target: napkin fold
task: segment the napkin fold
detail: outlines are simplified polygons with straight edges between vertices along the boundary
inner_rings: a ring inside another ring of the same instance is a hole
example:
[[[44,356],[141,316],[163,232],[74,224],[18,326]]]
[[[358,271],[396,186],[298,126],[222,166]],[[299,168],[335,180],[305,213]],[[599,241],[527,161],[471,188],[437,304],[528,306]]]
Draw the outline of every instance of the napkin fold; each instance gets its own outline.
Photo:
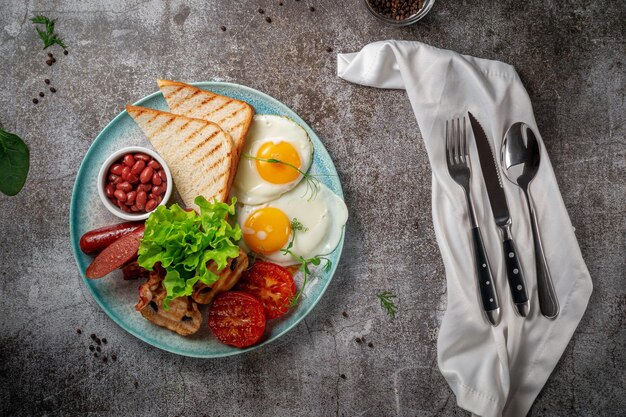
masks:
[[[540,135],[541,166],[530,188],[535,205],[541,236],[560,305],[560,315],[554,320],[545,319],[539,312],[533,242],[529,216],[521,189],[503,178],[503,183],[512,219],[512,230],[527,283],[530,300],[530,313],[526,319],[516,316],[510,296],[503,259],[501,237],[495,224],[482,178],[475,144],[471,140],[470,153],[473,164],[471,190],[479,223],[496,282],[502,313],[501,323],[496,328],[489,325],[483,317],[478,295],[469,223],[462,189],[449,176],[445,159],[444,120],[464,116],[471,110],[485,128],[495,154],[499,156],[503,134],[513,122],[523,121],[539,133],[529,97],[514,68],[504,63],[471,57],[417,42],[399,41],[380,41],[365,46],[360,53],[338,54],[338,76],[348,81],[371,87],[406,90],[423,138],[432,170],[432,208],[434,228],[446,271],[447,287],[447,306],[438,335],[437,350],[439,368],[456,396],[458,406],[484,417],[507,416],[525,416],[561,356],[585,311],[592,289],[592,284]]]

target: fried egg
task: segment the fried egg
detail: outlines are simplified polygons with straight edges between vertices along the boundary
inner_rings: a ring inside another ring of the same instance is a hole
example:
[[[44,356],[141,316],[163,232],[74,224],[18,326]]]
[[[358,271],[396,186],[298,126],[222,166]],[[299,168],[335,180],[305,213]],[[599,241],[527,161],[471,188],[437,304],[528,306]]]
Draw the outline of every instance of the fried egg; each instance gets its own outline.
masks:
[[[253,252],[270,261],[284,266],[300,263],[290,254],[285,254],[281,250],[287,247],[292,237],[292,222],[295,218],[302,226],[302,230],[295,231],[291,252],[306,259],[331,253],[337,246],[341,239],[343,228],[347,221],[348,211],[344,201],[323,184],[318,184],[317,190],[311,189],[306,181],[302,181],[297,187],[273,201],[260,205],[243,205],[238,208],[237,219],[244,235],[240,244],[247,253]]]
[[[247,136],[246,144],[242,152],[231,192],[242,204],[253,205],[261,204],[275,199],[297,186],[303,176],[298,170],[306,173],[312,163],[313,146],[304,128],[288,118],[274,115],[255,115]],[[269,159],[282,161],[282,163],[262,161]]]

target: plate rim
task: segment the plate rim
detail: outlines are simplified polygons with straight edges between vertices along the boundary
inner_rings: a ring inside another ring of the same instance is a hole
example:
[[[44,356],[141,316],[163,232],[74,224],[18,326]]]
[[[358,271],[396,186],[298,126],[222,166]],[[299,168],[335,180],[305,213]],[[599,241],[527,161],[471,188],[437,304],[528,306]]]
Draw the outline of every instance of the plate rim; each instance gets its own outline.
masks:
[[[263,342],[244,349],[236,349],[226,352],[208,355],[182,351],[163,344],[145,336],[120,320],[112,313],[104,302],[97,296],[81,268],[79,261],[79,253],[77,241],[77,227],[74,222],[77,211],[77,198],[79,178],[83,177],[85,166],[84,162],[94,151],[94,144],[114,126],[119,120],[128,114],[125,108],[113,118],[97,135],[82,158],[74,183],[72,191],[69,214],[70,232],[70,241],[73,257],[84,285],[89,292],[92,298],[109,318],[122,329],[145,343],[158,349],[181,356],[208,359],[218,359],[248,353],[270,344],[283,336],[294,328],[307,317],[323,297],[334,276],[342,256],[346,229],[344,224],[339,245],[333,250],[338,252],[337,262],[332,264],[327,278],[322,281],[322,287],[319,297],[313,301],[303,313],[290,326]],[[202,89],[203,86],[210,87],[222,87],[240,89],[251,93],[285,108],[295,116],[297,122],[305,125],[314,133],[331,162],[329,169],[338,180],[338,188],[336,194],[345,201],[342,185],[333,160],[325,146],[315,131],[291,108],[272,96],[248,86],[230,82],[212,81],[199,81],[186,83]],[[133,105],[140,105],[162,94],[159,89],[135,102]]]

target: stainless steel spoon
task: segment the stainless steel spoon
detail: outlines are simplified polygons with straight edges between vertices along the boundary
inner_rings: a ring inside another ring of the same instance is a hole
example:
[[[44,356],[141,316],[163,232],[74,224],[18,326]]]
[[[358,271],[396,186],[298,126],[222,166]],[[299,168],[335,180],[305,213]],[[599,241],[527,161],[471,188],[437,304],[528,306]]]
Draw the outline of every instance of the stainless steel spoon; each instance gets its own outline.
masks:
[[[529,126],[521,121],[513,124],[505,134],[501,150],[501,165],[506,177],[524,191],[529,210],[534,242],[537,279],[538,296],[541,313],[546,317],[552,319],[559,315],[559,305],[545,256],[539,232],[538,223],[529,189],[530,184],[539,169],[540,161],[540,149],[535,134]]]

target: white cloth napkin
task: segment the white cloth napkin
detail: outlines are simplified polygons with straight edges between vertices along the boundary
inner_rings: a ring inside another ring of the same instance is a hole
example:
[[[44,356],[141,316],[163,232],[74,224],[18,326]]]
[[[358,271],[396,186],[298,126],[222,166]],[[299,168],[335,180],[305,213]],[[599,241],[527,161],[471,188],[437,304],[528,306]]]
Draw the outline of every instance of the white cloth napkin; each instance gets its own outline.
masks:
[[[560,305],[560,314],[556,320],[548,320],[539,313],[531,226],[522,191],[515,185],[503,179],[505,191],[513,223],[512,228],[526,280],[531,304],[529,316],[525,319],[515,315],[509,293],[502,253],[501,237],[495,225],[484,186],[474,142],[470,146],[473,169],[471,188],[477,216],[497,286],[502,316],[500,326],[492,327],[483,318],[477,292],[469,223],[462,189],[449,176],[445,159],[444,125],[446,119],[463,116],[470,110],[482,124],[490,138],[495,155],[499,155],[503,135],[513,122],[524,121],[538,132],[530,100],[514,68],[504,63],[470,57],[417,42],[397,41],[382,41],[366,45],[361,52],[338,55],[338,75],[351,82],[372,87],[407,90],[428,154],[432,171],[432,207],[434,228],[445,266],[447,282],[447,308],[440,327],[437,346],[439,368],[456,396],[459,406],[480,416],[526,416],[533,402],[560,358],[585,310],[592,290],[592,284],[541,138],[541,167],[531,186],[544,247]]]

